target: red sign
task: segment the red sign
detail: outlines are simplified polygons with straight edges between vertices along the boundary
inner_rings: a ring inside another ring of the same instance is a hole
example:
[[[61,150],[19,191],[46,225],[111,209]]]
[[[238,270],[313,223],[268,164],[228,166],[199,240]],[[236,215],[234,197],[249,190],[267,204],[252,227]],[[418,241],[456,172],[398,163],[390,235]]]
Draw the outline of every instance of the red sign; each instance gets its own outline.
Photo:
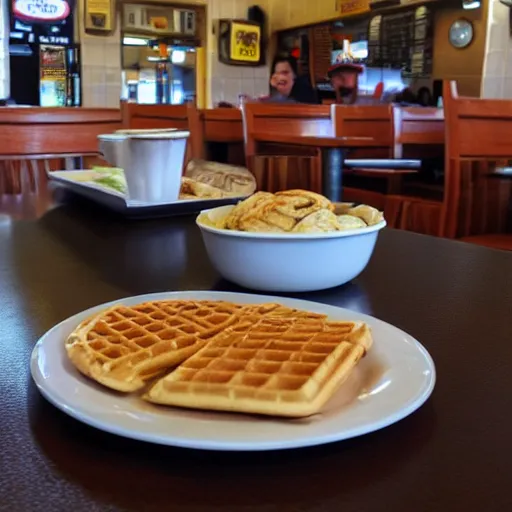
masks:
[[[20,19],[32,22],[53,22],[63,20],[69,16],[71,10],[69,4],[66,0],[13,0],[13,14]]]

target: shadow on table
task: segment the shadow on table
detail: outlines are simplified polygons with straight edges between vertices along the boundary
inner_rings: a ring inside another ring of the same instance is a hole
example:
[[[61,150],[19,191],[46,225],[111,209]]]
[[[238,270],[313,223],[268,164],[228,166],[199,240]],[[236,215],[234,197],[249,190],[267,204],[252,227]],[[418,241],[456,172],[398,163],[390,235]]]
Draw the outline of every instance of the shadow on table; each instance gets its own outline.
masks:
[[[28,401],[30,426],[33,437],[43,456],[58,472],[65,485],[77,488],[73,491],[81,501],[84,491],[90,498],[89,506],[118,507],[129,511],[176,510],[197,511],[223,509],[231,511],[246,510],[302,510],[339,509],[343,500],[361,500],[361,492],[375,488],[380,481],[391,482],[396,473],[408,473],[411,466],[428,464],[426,448],[436,428],[436,415],[431,401],[410,417],[382,431],[351,440],[314,448],[273,452],[251,452],[228,453],[187,450],[148,444],[110,435],[82,424],[60,412],[43,399],[31,383]],[[56,488],[55,501],[60,498]],[[364,503],[372,500],[365,495]]]
[[[102,280],[126,290],[131,294],[137,294],[179,289],[182,283],[187,282],[192,274],[198,282],[214,282],[217,276],[211,266],[204,264],[207,260],[200,234],[195,225],[193,216],[184,216],[149,220],[132,220],[120,218],[99,208],[83,209],[87,206],[80,203],[64,205],[49,212],[41,218],[40,223],[44,229],[71,250],[76,257],[99,274]]]
[[[373,311],[370,297],[361,283],[356,280],[341,286],[320,291],[304,293],[292,293],[272,292],[256,291],[240,287],[224,279],[218,281],[212,288],[212,290],[239,293],[247,293],[261,295],[267,295],[289,297],[297,299],[306,300],[347,308],[355,311],[371,315]]]

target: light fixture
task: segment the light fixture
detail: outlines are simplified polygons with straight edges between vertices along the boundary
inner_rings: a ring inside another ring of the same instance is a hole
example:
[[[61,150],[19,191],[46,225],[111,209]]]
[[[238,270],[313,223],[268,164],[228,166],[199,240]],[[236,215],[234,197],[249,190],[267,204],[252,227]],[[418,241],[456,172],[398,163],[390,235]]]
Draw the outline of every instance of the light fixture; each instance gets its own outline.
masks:
[[[186,54],[186,52],[182,50],[173,50],[171,54],[171,62],[174,64],[181,64],[185,62]]]
[[[130,46],[147,46],[148,42],[148,40],[146,39],[134,37],[130,37],[126,36],[127,37],[123,37],[123,45]]]
[[[477,9],[481,7],[481,1],[479,0],[463,0],[463,9],[468,10]]]

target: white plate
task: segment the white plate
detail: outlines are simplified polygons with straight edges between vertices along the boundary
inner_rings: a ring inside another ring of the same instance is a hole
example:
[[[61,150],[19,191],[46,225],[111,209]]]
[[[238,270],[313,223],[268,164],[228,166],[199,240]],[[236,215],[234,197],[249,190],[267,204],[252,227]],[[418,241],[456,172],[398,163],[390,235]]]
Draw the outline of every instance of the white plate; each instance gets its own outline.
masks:
[[[161,407],[147,403],[137,397],[118,394],[100,386],[78,373],[68,360],[64,347],[65,338],[82,320],[110,304],[105,304],[80,313],[62,322],[49,331],[39,340],[32,353],[31,370],[34,381],[43,395],[57,407],[78,420],[105,431],[134,439],[181,447],[216,450],[268,450],[293,448],[317,445],[346,439],[378,430],[402,419],[421,406],[431,394],[435,383],[435,368],[432,359],[420,343],[404,332],[375,318],[348,310],[312,302],[285,298],[221,292],[192,291],[153,294],[123,299],[123,303],[128,305],[150,300],[173,299],[220,300],[243,303],[279,302],[287,306],[323,313],[336,320],[363,320],[372,327],[374,336],[373,348],[319,415],[301,420],[289,420]]]

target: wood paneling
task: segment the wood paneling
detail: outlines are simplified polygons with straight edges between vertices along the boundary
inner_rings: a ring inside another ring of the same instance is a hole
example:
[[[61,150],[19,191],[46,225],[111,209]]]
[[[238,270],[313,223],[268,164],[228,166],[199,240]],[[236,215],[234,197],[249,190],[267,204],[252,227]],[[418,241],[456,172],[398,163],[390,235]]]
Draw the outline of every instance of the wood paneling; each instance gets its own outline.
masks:
[[[148,105],[129,103],[124,103],[122,107],[123,115],[123,123],[126,128],[135,129],[167,128],[188,129],[187,105]]]
[[[0,139],[2,143],[0,149],[0,155],[5,156],[62,154],[66,153],[81,154],[98,152],[97,134],[110,133],[121,128],[121,113],[119,109],[58,108],[36,108],[0,108]]]
[[[464,10],[460,8],[444,8],[436,10],[435,16],[434,53],[433,79],[457,80],[460,95],[478,97],[480,93],[486,42],[487,24],[487,9]],[[449,31],[452,23],[460,18],[469,19],[474,25],[474,39],[471,45],[464,49],[456,49],[449,43]],[[488,1],[484,0],[484,4],[486,7]]]

